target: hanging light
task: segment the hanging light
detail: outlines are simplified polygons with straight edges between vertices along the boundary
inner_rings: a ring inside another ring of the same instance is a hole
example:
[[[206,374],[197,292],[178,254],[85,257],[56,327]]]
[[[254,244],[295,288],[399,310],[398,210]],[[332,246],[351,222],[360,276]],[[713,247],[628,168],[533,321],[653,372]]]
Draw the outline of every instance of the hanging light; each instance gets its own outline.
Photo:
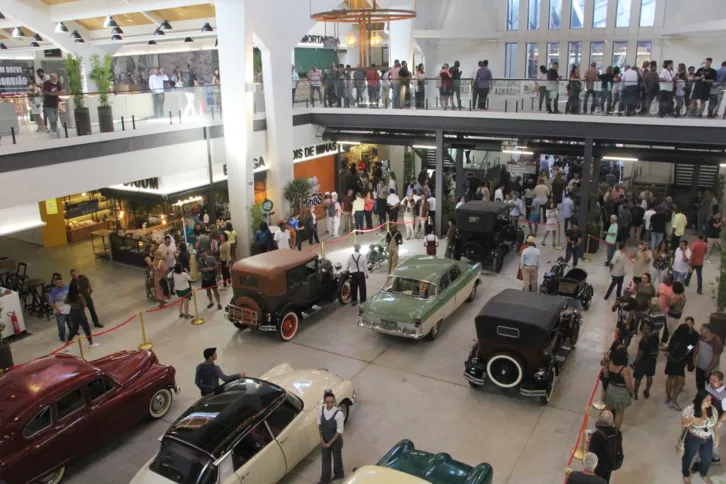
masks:
[[[41,36],[37,33],[32,37],[32,41],[37,42],[42,42],[43,40]]]
[[[208,32],[213,32],[213,28],[211,26],[208,22],[204,24],[201,30],[201,32],[205,33]]]
[[[0,20],[5,20],[6,18],[0,11]]]
[[[15,27],[12,32],[12,37],[15,38],[20,38],[25,37],[23,30],[18,27]]]
[[[38,44],[39,43],[34,41],[30,43],[30,47],[33,48],[37,48],[41,46]]]
[[[117,34],[113,35],[112,34],[111,40],[115,41],[119,41],[122,40],[122,36]]]
[[[357,39],[355,35],[352,30],[351,30],[347,38],[346,39],[346,45],[349,47],[354,47],[357,43]]]
[[[85,40],[82,38],[76,38],[78,39],[74,39],[74,43],[85,43]]]
[[[153,36],[161,36],[165,35],[164,31],[157,28],[154,32]]]
[[[190,37],[186,37],[184,41],[186,43],[194,42],[194,40]]]
[[[157,42],[153,40],[150,40],[148,43],[148,45],[157,45]]]
[[[111,34],[114,35],[122,35],[124,34],[123,30],[119,27],[114,27],[112,30]]]
[[[0,42],[0,50],[5,50],[9,49],[7,47],[4,43]]]
[[[59,22],[56,27],[55,30],[56,33],[68,33],[69,31],[67,27],[65,26],[63,22]]]
[[[113,19],[113,17],[109,15],[106,18],[103,25],[104,28],[109,28],[118,27],[118,26],[117,22]]]
[[[73,30],[70,36],[74,41],[80,39],[81,39],[81,35],[79,34],[77,30]]]
[[[371,44],[377,46],[382,44],[383,40],[378,31],[376,31],[372,37],[371,40]]]
[[[215,41],[215,47],[218,47],[218,38],[216,38]]]
[[[165,20],[160,24],[159,29],[160,30],[172,30],[172,26],[170,24],[167,20]]]

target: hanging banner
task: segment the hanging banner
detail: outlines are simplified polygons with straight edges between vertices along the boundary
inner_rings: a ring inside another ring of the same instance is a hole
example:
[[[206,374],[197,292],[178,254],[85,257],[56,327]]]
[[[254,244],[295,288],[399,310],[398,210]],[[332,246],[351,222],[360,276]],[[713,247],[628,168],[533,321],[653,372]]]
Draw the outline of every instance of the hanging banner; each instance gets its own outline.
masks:
[[[20,61],[4,60],[0,62],[0,94],[23,94],[27,92],[28,88],[28,78],[33,77],[33,66],[32,61]]]

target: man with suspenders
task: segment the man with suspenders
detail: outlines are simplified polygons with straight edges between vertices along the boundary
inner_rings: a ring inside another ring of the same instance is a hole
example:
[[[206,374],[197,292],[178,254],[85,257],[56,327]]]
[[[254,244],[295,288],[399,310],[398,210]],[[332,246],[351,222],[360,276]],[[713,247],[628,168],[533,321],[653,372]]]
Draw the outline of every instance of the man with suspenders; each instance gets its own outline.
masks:
[[[345,270],[350,271],[351,277],[352,306],[356,306],[358,302],[358,292],[360,292],[360,302],[362,303],[366,301],[366,280],[368,277],[368,270],[366,258],[360,253],[361,244],[354,244],[354,252],[348,259],[346,263]]]

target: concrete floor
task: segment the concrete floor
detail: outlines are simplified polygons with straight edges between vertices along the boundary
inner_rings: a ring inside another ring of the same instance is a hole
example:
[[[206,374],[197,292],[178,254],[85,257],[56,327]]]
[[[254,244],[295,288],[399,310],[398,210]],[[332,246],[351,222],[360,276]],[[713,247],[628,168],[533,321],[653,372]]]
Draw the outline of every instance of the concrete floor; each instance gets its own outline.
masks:
[[[146,315],[147,333],[161,362],[174,365],[183,390],[165,419],[153,423],[145,422],[70,466],[65,483],[126,483],[158,448],[157,439],[174,419],[198,398],[192,375],[205,347],[217,346],[220,366],[227,372],[243,371],[255,376],[284,361],[295,367],[326,368],[353,382],[359,399],[346,428],[344,454],[346,475],[355,467],[376,462],[397,441],[407,437],[424,450],[447,453],[471,465],[486,461],[494,467],[496,484],[542,483],[559,484],[564,481],[564,469],[580,428],[585,408],[596,379],[602,352],[612,340],[615,318],[603,296],[609,282],[602,248],[590,264],[583,264],[596,291],[591,309],[584,313],[584,327],[578,347],[567,364],[551,403],[545,408],[536,400],[505,393],[489,386],[479,390],[470,389],[461,372],[475,334],[472,320],[486,301],[502,289],[521,286],[516,277],[517,256],[508,255],[501,275],[482,274],[482,285],[475,302],[462,306],[446,323],[437,341],[410,341],[375,333],[356,327],[357,310],[336,305],[303,322],[296,338],[288,344],[256,332],[236,330],[217,310],[202,310],[206,323],[196,327],[176,317],[176,309]],[[47,250],[5,238],[0,239],[0,255],[27,260],[31,277],[50,277],[55,270],[66,275],[73,266],[89,276],[94,285],[96,305],[103,323],[108,326],[120,323],[135,312],[154,307],[145,297],[143,271],[95,258],[88,243]],[[625,412],[624,433],[625,463],[612,479],[614,484],[680,483],[679,463],[672,450],[679,431],[679,414],[663,405],[664,374],[661,360],[650,400],[640,399]],[[54,321],[31,319],[27,324],[33,335],[11,345],[17,363],[41,356],[59,346]],[[89,360],[123,349],[134,348],[142,341],[138,320],[97,339],[103,346],[86,351]],[[696,295],[694,285],[687,289],[686,315],[693,315],[700,326],[715,308],[707,281],[713,281],[717,266],[706,264],[704,296]],[[286,483],[316,483],[320,473],[320,454],[315,450],[282,481]],[[351,250],[351,239],[337,246],[326,243],[326,252],[333,261],[343,260]],[[382,287],[385,269],[378,269],[368,280],[369,294]],[[406,241],[401,256],[424,252],[421,241]],[[694,378],[690,376],[680,402],[684,406],[695,392]],[[563,253],[549,246],[542,248],[542,261],[551,261]],[[723,466],[713,466],[711,475],[726,479]],[[223,291],[223,304],[231,298],[231,290]],[[360,239],[366,244],[375,241],[373,234]]]

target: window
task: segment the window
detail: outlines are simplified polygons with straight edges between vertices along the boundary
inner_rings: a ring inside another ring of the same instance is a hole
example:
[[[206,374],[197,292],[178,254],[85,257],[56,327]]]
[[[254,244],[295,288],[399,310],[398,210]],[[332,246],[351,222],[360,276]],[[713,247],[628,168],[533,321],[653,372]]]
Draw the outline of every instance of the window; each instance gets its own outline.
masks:
[[[413,279],[404,278],[390,275],[381,291],[393,294],[399,294],[421,299],[434,299],[436,296],[436,286],[425,281],[420,281]]]
[[[258,279],[252,276],[244,275],[243,275],[239,277],[240,285],[244,286],[257,287],[259,286],[259,282]]]
[[[240,441],[236,444],[232,451],[233,466],[236,471],[241,467],[269,444],[273,438],[265,425],[261,423],[255,427]]]
[[[115,385],[113,381],[106,377],[101,377],[89,383],[88,386],[89,395],[92,401],[96,400],[106,393],[113,389]]]
[[[181,483],[190,482],[201,484],[212,484],[218,482],[217,469],[212,465],[214,461],[210,456],[196,448],[171,439],[165,438],[162,442],[160,450],[149,466],[151,471],[172,481]]]
[[[528,30],[539,30],[540,26],[541,8],[541,0],[529,0],[528,23]]]
[[[519,26],[519,0],[507,0],[508,7],[507,8],[507,30],[518,30]]]
[[[305,265],[301,265],[288,271],[287,274],[287,288],[289,289],[298,285],[305,280],[306,273],[306,269]]]
[[[526,74],[527,78],[532,79],[537,78],[538,70],[538,43],[527,43],[526,46],[527,55],[526,66]]]
[[[549,17],[549,30],[559,30],[561,27],[562,5],[562,0],[550,0]]]
[[[584,16],[585,0],[572,0],[571,9],[570,28],[576,29],[577,28],[583,28],[584,22]]]
[[[605,28],[606,26],[608,0],[594,0],[593,21],[592,28]]]
[[[582,53],[582,42],[570,42],[568,45],[568,60],[567,73],[569,79],[569,74],[573,67],[574,66],[581,67]],[[581,70],[581,74],[584,74],[584,70]]]
[[[508,78],[516,78],[517,51],[518,44],[514,43],[507,43],[505,47],[505,71],[504,75]]]
[[[595,62],[597,65],[597,69],[602,72],[603,71],[604,51],[604,42],[591,42],[590,47],[590,63]]]
[[[656,0],[642,0],[641,4],[640,19],[640,27],[653,27],[654,25],[655,16]]]
[[[85,406],[81,389],[77,389],[61,397],[56,403],[57,415],[59,420],[71,414]]]
[[[616,27],[629,27],[630,23],[631,0],[617,0],[616,13]]]
[[[635,63],[638,67],[642,66],[643,62],[650,62],[652,59],[652,41],[639,41],[637,44],[636,59],[636,63]]]
[[[439,282],[439,287],[442,292],[446,290],[450,284],[450,279],[448,273],[445,273],[441,278]]]
[[[547,44],[547,67],[551,66],[553,62],[559,62],[559,57],[560,51],[559,53],[560,43],[558,42],[552,42]]]
[[[454,264],[448,270],[450,281],[453,282],[458,279],[458,278],[461,274],[461,270],[459,269],[458,265]]]
[[[628,41],[617,41],[613,43],[613,61],[612,63],[613,67],[620,67],[621,71],[627,63],[626,59],[627,55]]]
[[[300,413],[300,409],[297,402],[291,401],[292,397],[288,396],[279,407],[267,417],[266,421],[272,434],[276,437],[280,435],[285,429],[295,418]]]
[[[305,264],[306,274],[308,278],[315,276],[317,273],[318,259],[314,259]]]
[[[52,413],[50,407],[45,407],[28,423],[24,430],[23,435],[25,438],[29,438],[50,426],[52,422]]]

